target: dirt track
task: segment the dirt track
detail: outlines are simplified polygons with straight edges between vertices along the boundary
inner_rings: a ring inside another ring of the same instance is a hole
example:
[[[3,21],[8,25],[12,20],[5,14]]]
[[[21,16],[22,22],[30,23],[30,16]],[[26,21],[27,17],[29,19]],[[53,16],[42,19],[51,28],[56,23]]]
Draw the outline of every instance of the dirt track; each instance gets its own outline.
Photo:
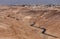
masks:
[[[32,7],[26,6],[28,7],[16,6],[0,6],[0,39],[60,39],[60,9],[57,7],[58,8],[54,7],[34,7],[30,6]],[[41,27],[46,29],[46,32],[44,32],[50,35],[46,35],[42,33],[43,29],[37,28],[37,27]],[[32,24],[35,23],[32,27],[31,24]],[[57,38],[53,37],[54,36],[58,37]],[[52,36],[48,36],[51,35],[52,35]],[[36,27],[34,27],[35,25]]]

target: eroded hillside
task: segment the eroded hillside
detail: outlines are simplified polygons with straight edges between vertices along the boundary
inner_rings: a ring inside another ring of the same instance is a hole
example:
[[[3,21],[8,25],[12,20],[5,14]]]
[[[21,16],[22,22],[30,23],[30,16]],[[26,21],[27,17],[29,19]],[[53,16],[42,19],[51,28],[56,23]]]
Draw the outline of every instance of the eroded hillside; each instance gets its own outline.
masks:
[[[23,7],[24,6],[0,6],[0,39],[60,39],[60,7],[49,7],[35,6],[29,6],[31,7],[27,6]],[[43,34],[42,32],[45,30],[40,28],[45,28],[46,30]],[[49,34],[48,35],[44,34],[45,33]]]

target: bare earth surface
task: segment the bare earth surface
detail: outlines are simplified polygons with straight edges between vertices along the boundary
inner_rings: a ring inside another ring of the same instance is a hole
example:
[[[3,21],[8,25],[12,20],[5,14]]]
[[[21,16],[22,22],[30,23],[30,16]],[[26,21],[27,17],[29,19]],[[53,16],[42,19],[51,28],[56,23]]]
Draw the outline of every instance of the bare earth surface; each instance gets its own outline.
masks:
[[[47,7],[43,6],[45,7],[39,6],[24,6],[26,7],[18,6],[0,6],[0,39],[60,39],[60,7]],[[49,35],[43,34],[42,32],[43,30],[39,28],[36,28],[38,27],[42,27],[46,29],[46,32],[44,32],[51,35]],[[33,25],[36,26],[36,27],[31,26],[32,23],[36,23]],[[55,36],[55,37],[54,38],[54,36]]]

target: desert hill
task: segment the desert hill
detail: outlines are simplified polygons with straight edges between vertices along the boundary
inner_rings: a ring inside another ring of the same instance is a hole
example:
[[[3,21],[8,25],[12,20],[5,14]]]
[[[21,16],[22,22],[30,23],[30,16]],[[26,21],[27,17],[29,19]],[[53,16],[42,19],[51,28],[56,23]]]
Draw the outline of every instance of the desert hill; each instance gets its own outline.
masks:
[[[0,39],[56,39],[60,39],[60,5],[59,7],[57,6],[48,7],[46,6],[0,6]],[[43,29],[38,28],[41,27],[46,29],[46,30],[45,34],[46,33],[50,35],[46,35],[42,33]],[[31,27],[31,24],[35,24],[33,25]],[[35,26],[37,27],[34,27]],[[52,36],[51,37],[51,35],[52,35]],[[54,38],[54,36],[55,36],[55,37]],[[56,37],[57,37],[58,38],[56,38]]]

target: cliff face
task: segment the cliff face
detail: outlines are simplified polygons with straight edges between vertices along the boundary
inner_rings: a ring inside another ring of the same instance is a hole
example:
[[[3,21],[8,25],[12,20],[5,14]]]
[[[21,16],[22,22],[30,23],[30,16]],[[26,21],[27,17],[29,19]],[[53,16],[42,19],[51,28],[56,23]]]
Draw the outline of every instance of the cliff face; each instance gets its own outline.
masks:
[[[60,9],[58,7],[41,7],[40,5],[39,7],[31,6],[30,7],[29,6],[22,7],[22,6],[0,6],[0,39],[60,39]],[[44,34],[42,33],[44,30],[42,29],[41,28],[45,28],[46,30],[45,32],[46,34]],[[38,28],[41,27],[41,28]],[[48,34],[48,35],[45,35]],[[34,27],[34,26],[36,26]],[[32,24],[33,24],[33,25]],[[31,26],[32,25],[32,26]]]

